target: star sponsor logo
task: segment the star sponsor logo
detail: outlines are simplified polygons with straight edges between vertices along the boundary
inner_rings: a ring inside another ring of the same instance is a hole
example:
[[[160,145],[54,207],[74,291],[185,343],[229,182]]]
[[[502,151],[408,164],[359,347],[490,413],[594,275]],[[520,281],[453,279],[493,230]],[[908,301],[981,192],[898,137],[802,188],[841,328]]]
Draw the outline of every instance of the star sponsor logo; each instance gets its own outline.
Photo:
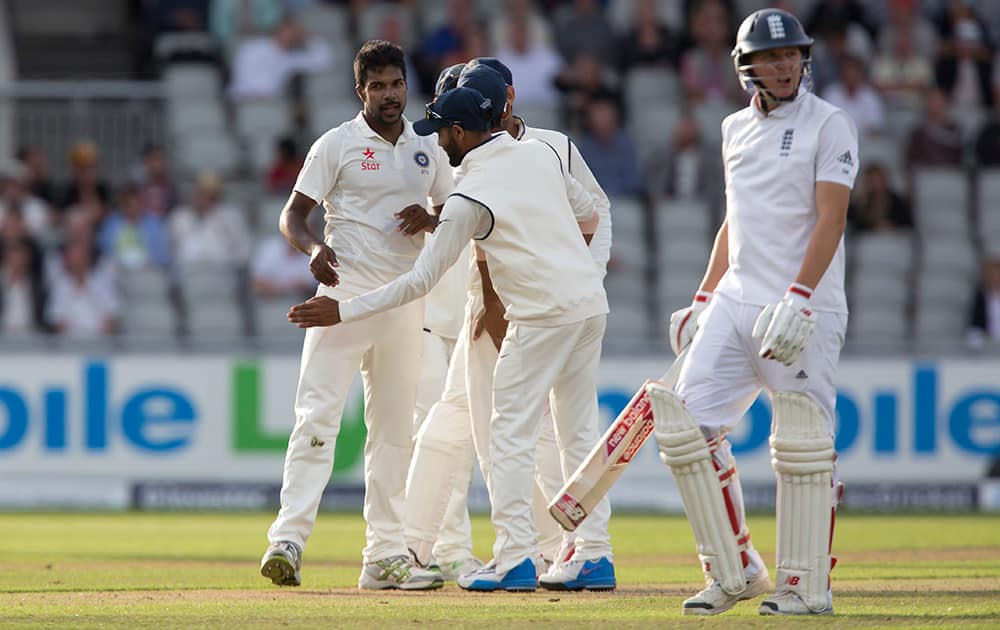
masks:
[[[380,163],[376,160],[374,151],[370,147],[366,147],[365,151],[363,151],[364,159],[361,163],[361,171],[378,171],[380,168]]]

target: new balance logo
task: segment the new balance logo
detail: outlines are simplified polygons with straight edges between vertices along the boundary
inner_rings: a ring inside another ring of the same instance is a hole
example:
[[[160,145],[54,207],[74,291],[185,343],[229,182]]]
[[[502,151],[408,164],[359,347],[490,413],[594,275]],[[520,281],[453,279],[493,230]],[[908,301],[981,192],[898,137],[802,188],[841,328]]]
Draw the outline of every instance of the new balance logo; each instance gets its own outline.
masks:
[[[782,137],[781,145],[779,155],[781,157],[788,157],[792,145],[794,133],[794,129],[786,129]]]
[[[807,373],[803,370],[801,370],[796,374],[795,378],[799,380],[804,380],[808,378],[808,377]]]
[[[853,159],[849,150],[838,156],[837,161],[844,164],[848,166],[853,166],[854,164]]]
[[[771,39],[784,39],[786,35],[781,15],[773,14],[767,18],[767,22]]]

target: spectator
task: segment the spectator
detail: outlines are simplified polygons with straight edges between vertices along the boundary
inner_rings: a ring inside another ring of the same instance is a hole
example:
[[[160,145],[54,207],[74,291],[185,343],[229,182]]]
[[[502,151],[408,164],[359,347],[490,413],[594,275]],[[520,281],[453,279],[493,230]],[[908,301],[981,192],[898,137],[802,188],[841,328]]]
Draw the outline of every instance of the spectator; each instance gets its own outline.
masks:
[[[30,334],[44,331],[45,288],[41,276],[41,263],[37,246],[29,239],[19,239],[4,240],[0,257],[0,334],[5,336]]]
[[[51,206],[56,200],[56,191],[49,175],[47,159],[44,153],[36,147],[21,147],[17,153],[17,159],[25,169],[25,184],[32,195],[44,201]]]
[[[983,167],[1000,165],[1000,110],[1000,96],[994,96],[994,109],[990,118],[983,126],[977,136],[975,147],[976,159],[979,166]],[[1000,93],[1000,84],[993,89]]]
[[[648,187],[653,196],[665,194],[673,198],[684,199],[693,199],[697,198],[713,201],[715,206],[722,201],[720,192],[723,186],[722,180],[721,161],[718,156],[718,146],[706,146],[701,136],[697,120],[689,113],[685,113],[674,126],[669,147],[656,151],[649,159]]]
[[[568,62],[582,53],[589,53],[607,65],[617,65],[617,49],[614,34],[598,0],[573,0],[572,4],[565,11],[557,13],[555,23],[556,43],[564,61]]]
[[[905,163],[907,170],[911,172],[916,167],[957,167],[961,165],[963,157],[963,142],[962,129],[950,116],[950,106],[948,97],[941,89],[932,89],[926,98],[924,119],[911,131],[907,142]]]
[[[89,140],[80,140],[72,147],[69,156],[72,173],[70,182],[65,186],[57,204],[57,209],[64,210],[81,203],[91,204],[96,201],[105,206],[110,200],[110,186],[100,177],[98,168],[99,158],[97,146]]]
[[[833,105],[842,109],[854,120],[862,141],[867,137],[877,134],[884,126],[884,109],[879,95],[865,79],[864,61],[849,54],[840,63],[840,79],[824,91],[822,97]]]
[[[444,66],[449,65],[449,61],[460,56],[467,28],[474,22],[474,11],[470,0],[450,0],[447,21],[436,28],[425,38],[421,47],[422,67],[431,73],[435,73]],[[458,63],[457,60],[450,63]]]
[[[210,30],[226,51],[232,52],[239,42],[274,30],[281,22],[284,11],[281,0],[211,0],[208,22]]]
[[[332,68],[333,56],[329,45],[321,39],[307,35],[299,22],[292,17],[286,17],[273,30],[270,35],[251,38],[240,43],[234,55],[232,67],[232,80],[229,87],[229,95],[236,100],[259,98],[277,98],[282,96],[291,77],[300,73],[322,72]]]
[[[887,170],[879,163],[872,163],[865,167],[861,178],[853,193],[851,203],[848,210],[848,220],[854,230],[859,232],[882,231],[890,231],[901,228],[913,228],[913,218],[909,203],[902,197],[891,189]]]
[[[77,338],[97,338],[115,333],[119,309],[119,297],[110,275],[101,273],[97,270],[96,259],[89,239],[81,238],[72,240],[66,244],[62,257],[60,273],[53,275],[50,298],[46,312],[46,318],[49,325],[60,335]]]
[[[647,66],[662,66],[674,68],[678,65],[679,53],[676,44],[679,38],[661,21],[655,0],[636,0],[631,29],[620,41],[618,47],[621,66],[626,71],[636,67]]]
[[[44,201],[32,195],[26,186],[26,170],[19,162],[10,162],[0,166],[0,222],[9,212],[17,212],[23,217],[28,231],[33,238],[43,241],[49,236],[50,224],[50,209]]]
[[[573,65],[563,70],[554,83],[564,94],[564,112],[565,124],[570,130],[579,131],[586,128],[589,106],[592,100],[600,98],[613,100],[621,104],[621,94],[612,82],[612,77],[595,57],[582,52],[574,61]],[[522,99],[519,86],[517,95],[518,103]]]
[[[827,0],[816,4],[805,22],[807,32],[815,36],[824,37],[832,32],[840,32],[845,33],[853,26],[862,27],[869,37],[873,38],[876,33],[875,25],[866,12],[864,3],[857,0]]]
[[[992,258],[983,264],[981,285],[976,289],[973,299],[970,317],[970,325],[966,336],[967,344],[973,348],[982,348],[988,341],[995,343],[1000,341],[1000,259]]]
[[[299,152],[295,140],[290,137],[279,138],[276,145],[274,160],[268,170],[267,177],[268,193],[276,195],[285,195],[289,194],[303,165],[304,158]]]
[[[536,45],[546,48],[551,48],[553,40],[549,22],[537,10],[532,0],[506,0],[505,9],[502,13],[490,21],[490,40],[499,46],[510,40],[510,25],[512,21],[519,20],[527,23],[528,39]]]
[[[308,258],[279,235],[275,234],[260,241],[251,264],[252,289],[255,295],[265,298],[288,297],[291,301],[307,297],[315,291],[316,283],[309,268]]]
[[[496,54],[509,68],[515,78],[515,86],[519,105],[530,106],[534,105],[555,106],[557,102],[554,80],[558,74],[561,66],[560,57],[550,45],[531,40],[532,32],[526,18],[512,18],[509,22],[509,35],[504,47]]]
[[[169,237],[162,215],[151,212],[146,208],[139,187],[130,185],[123,188],[119,194],[119,209],[115,212],[101,225],[98,237],[98,245],[101,251],[120,266],[127,269],[136,269],[151,266],[166,268],[170,262],[170,248]]]
[[[222,183],[216,174],[207,171],[200,174],[197,181],[191,205],[174,210],[169,220],[169,229],[176,263],[183,266],[200,265],[229,265],[235,267],[243,267],[248,263],[251,238],[243,213],[237,207],[222,203]]]
[[[163,33],[178,32],[201,32],[206,31],[208,23],[208,13],[210,0],[152,0],[146,2],[146,18],[152,33],[155,36]]]
[[[878,40],[878,50],[885,54],[891,53],[898,48],[897,37],[902,33],[906,33],[911,43],[910,47],[918,54],[928,56],[932,54],[937,45],[937,35],[933,25],[920,14],[917,0],[888,0],[888,12],[887,21],[879,31]],[[932,60],[927,56],[928,61]]]
[[[587,110],[588,116],[587,133],[580,139],[579,146],[581,154],[591,169],[598,182],[609,197],[633,197],[642,194],[642,185],[636,150],[632,141],[620,126],[619,111],[615,101],[605,98],[599,98],[590,103]]]
[[[921,50],[931,50],[914,47],[915,27],[906,28],[899,26],[891,39],[891,46],[875,58],[872,68],[872,83],[882,94],[890,106],[902,106],[914,109],[920,105],[927,91],[933,84],[934,79],[932,60]]]
[[[937,84],[948,94],[953,107],[964,109],[975,109],[992,106],[993,96],[991,88],[993,56],[993,49],[986,25],[968,0],[950,0],[947,6],[938,16],[936,23],[940,40],[935,70]]]
[[[161,147],[154,145],[149,145],[142,152],[142,163],[137,170],[135,177],[138,187],[138,193],[142,199],[142,206],[146,212],[162,217],[178,203],[178,196],[176,188],[168,173],[167,160]]]
[[[728,17],[725,6],[717,0],[705,0],[693,10],[689,29],[696,45],[683,53],[680,63],[681,76],[687,102],[696,103],[721,104],[735,104],[745,101],[744,94],[734,73],[730,51],[732,47],[730,37],[727,31]]]

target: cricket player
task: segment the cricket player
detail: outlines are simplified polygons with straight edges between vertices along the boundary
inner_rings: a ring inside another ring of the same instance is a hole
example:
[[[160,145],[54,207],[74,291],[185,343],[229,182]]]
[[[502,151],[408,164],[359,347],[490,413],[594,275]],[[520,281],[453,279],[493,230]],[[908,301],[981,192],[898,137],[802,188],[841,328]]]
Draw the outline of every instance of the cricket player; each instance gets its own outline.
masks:
[[[421,355],[423,303],[418,300],[339,328],[313,328],[306,332],[295,404],[296,421],[286,454],[280,510],[267,535],[271,543],[262,560],[261,573],[279,585],[300,585],[300,562],[333,466],[335,444],[349,387],[360,367],[365,391],[365,421],[368,432],[364,453],[366,541],[359,587],[365,589],[430,589],[442,586],[441,575],[413,565],[404,540],[403,507],[406,474],[412,447],[412,424]],[[407,90],[403,50],[389,42],[374,40],[363,44],[354,61],[357,94],[364,107],[357,117],[323,134],[311,148],[279,222],[287,240],[310,256],[310,268],[320,284],[316,295],[343,300],[365,293],[410,271],[422,248],[423,230],[437,222],[422,207],[428,201],[439,209],[454,187],[445,154],[434,143],[418,135],[402,114],[406,104]],[[325,242],[312,236],[305,219],[319,201],[326,210]]]
[[[857,130],[848,115],[808,91],[811,42],[796,17],[779,9],[757,10],[741,24],[732,56],[741,84],[753,94],[749,106],[727,117],[722,124],[727,210],[694,304],[671,315],[670,341],[675,353],[691,342],[675,392],[653,382],[648,387],[656,424],[655,434],[663,459],[674,475],[693,530],[706,579],[706,588],[683,603],[683,614],[715,615],[772,589],[765,565],[751,544],[735,462],[726,435],[743,416],[763,387],[771,397],[773,413],[771,453],[778,478],[776,592],[761,603],[760,614],[792,615],[833,613],[829,576],[835,560],[830,556],[837,491],[834,449],[835,373],[847,323],[843,237],[848,201],[858,167]]]
[[[375,291],[340,303],[321,295],[291,309],[288,318],[302,326],[325,326],[369,316],[423,295],[457,259],[469,238],[475,238],[489,260],[493,285],[504,304],[509,325],[502,344],[494,380],[494,411],[490,426],[490,490],[496,539],[493,561],[482,569],[459,578],[459,586],[468,590],[534,591],[537,586],[538,547],[531,506],[535,443],[542,414],[551,390],[557,438],[567,460],[574,466],[585,458],[596,436],[596,378],[607,308],[600,272],[594,266],[584,239],[573,229],[577,223],[593,220],[593,203],[578,182],[568,176],[552,147],[538,141],[518,142],[508,134],[490,132],[493,107],[502,107],[472,88],[457,87],[427,106],[427,118],[413,127],[420,134],[438,133],[438,141],[448,154],[452,165],[462,167],[462,174],[440,217],[435,241],[423,251],[412,272]],[[551,186],[561,174],[567,186]]]
[[[493,375],[500,343],[505,333],[507,324],[500,301],[490,289],[489,273],[485,260],[479,260],[479,273],[473,272],[466,318],[467,331],[461,334],[448,378],[453,387],[448,389],[419,435],[411,467],[407,498],[408,510],[408,542],[418,558],[425,558],[443,518],[446,528],[451,516],[444,516],[444,497],[451,491],[466,491],[468,482],[453,470],[458,453],[466,452],[469,442],[468,416],[471,411],[475,445],[481,468],[488,482],[489,458],[489,425],[493,404]],[[539,580],[542,587],[560,590],[606,590],[614,586],[613,565],[591,566],[604,557],[610,559],[610,544],[607,532],[607,514],[592,518],[580,533],[581,541],[589,540],[592,548],[575,555],[577,534],[565,534],[548,514],[547,504],[563,484],[564,474],[550,414],[547,410],[541,425],[536,456],[536,488],[534,509],[542,553],[550,571]],[[504,81],[499,99],[507,101],[498,124],[516,139],[540,138],[550,144],[573,175],[594,199],[600,219],[590,244],[590,251],[603,277],[610,254],[611,225],[608,199],[570,139],[560,132],[528,128],[521,119],[511,116],[515,94],[510,70],[496,58],[479,58],[471,61],[459,80],[459,85],[472,85],[485,92],[477,76],[491,69],[497,71]],[[588,235],[594,231],[594,225],[582,225]],[[457,486],[451,487],[450,479],[458,479]],[[484,279],[487,290],[484,298]]]

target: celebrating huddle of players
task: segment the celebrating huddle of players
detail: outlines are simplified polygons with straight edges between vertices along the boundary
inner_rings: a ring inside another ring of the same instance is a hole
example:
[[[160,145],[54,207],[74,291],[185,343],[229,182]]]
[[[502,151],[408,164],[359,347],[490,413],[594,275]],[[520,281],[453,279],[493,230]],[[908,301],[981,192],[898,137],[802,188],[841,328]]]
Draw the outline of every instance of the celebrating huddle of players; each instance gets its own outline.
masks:
[[[562,531],[545,508],[586,459],[598,438],[597,373],[608,308],[603,282],[611,244],[610,204],[571,140],[560,132],[532,128],[514,114],[515,79],[499,59],[484,58],[443,70],[425,118],[412,124],[403,117],[407,93],[403,51],[386,41],[368,41],[353,62],[362,112],[314,142],[280,219],[282,234],[309,257],[318,285],[316,296],[290,310],[288,320],[306,330],[292,432],[286,456],[279,514],[271,527],[260,572],[278,585],[299,585],[301,560],[332,468],[336,440],[349,386],[360,367],[365,391],[365,544],[360,589],[435,590],[451,579],[470,591],[613,590],[616,585],[606,496],[600,498],[573,531]],[[833,448],[834,376],[846,324],[843,233],[848,200],[858,166],[856,129],[847,115],[810,93],[809,58],[812,42],[793,15],[771,8],[751,14],[739,28],[733,64],[752,100],[722,123],[727,205],[706,272],[691,305],[670,316],[670,344],[681,362],[676,384],[652,382],[647,388],[660,455],[672,472],[694,533],[707,587],[683,603],[684,614],[717,614],[765,593],[761,614],[832,614],[830,579],[833,519],[839,493]],[[778,479],[777,571],[775,584],[750,539],[735,462],[726,437],[763,388],[773,402],[772,456]],[[475,458],[487,484],[496,538],[490,563],[473,557],[466,498]],[[325,206],[325,240],[310,233],[305,219],[316,204]]]

